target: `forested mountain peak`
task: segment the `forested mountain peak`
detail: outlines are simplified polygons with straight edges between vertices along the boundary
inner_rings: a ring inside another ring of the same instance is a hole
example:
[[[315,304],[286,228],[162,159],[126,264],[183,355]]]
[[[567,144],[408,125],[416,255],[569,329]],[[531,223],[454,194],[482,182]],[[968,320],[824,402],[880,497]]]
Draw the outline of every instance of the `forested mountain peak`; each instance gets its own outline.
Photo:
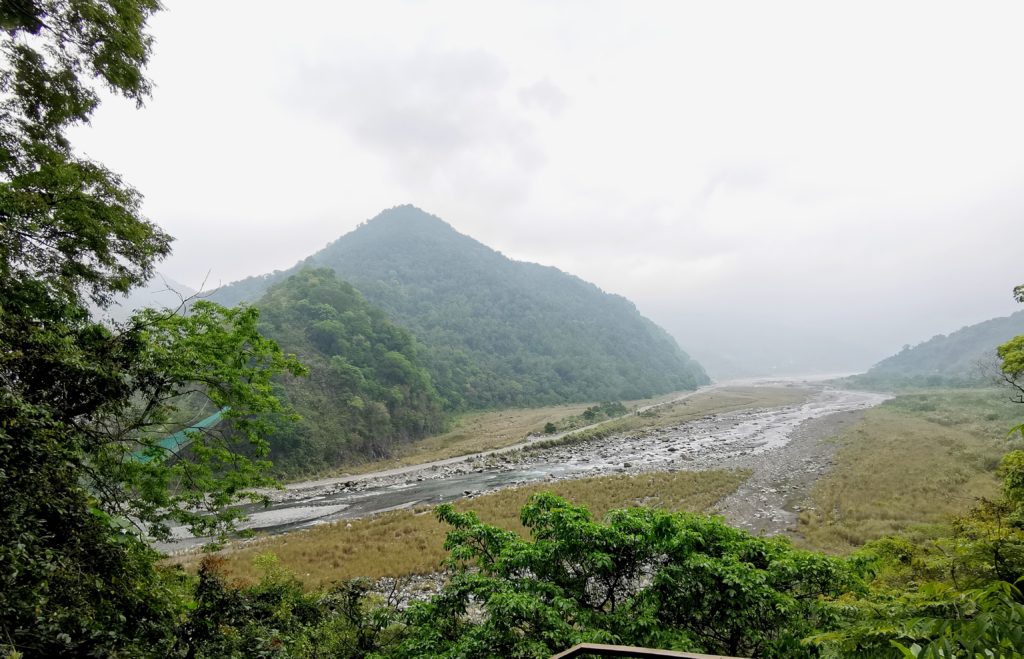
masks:
[[[414,280],[418,278],[417,265],[422,264],[431,267],[448,259],[458,260],[478,269],[475,274],[490,279],[500,279],[510,271],[536,269],[560,274],[588,287],[599,290],[596,286],[556,268],[525,261],[516,261],[461,232],[440,218],[409,203],[385,210],[327,246],[308,260],[318,263],[329,263],[334,259],[354,259],[357,251],[367,250],[382,260],[400,267],[389,270],[389,274],[408,275]],[[614,296],[631,308],[635,308],[633,304],[620,296]]]
[[[669,334],[641,315],[630,301],[552,267],[513,260],[459,232],[439,218],[410,205],[388,209],[287,271],[243,280],[218,291],[214,299],[227,304],[258,299],[268,287],[305,267],[329,267],[399,325],[411,331],[425,347],[425,363],[439,392],[452,408],[639,398],[675,390],[693,388],[709,380],[701,367],[680,349]]]
[[[361,224],[356,230],[393,231],[397,230],[407,233],[415,232],[425,236],[440,236],[446,234],[454,234],[472,240],[460,233],[453,227],[442,219],[411,204],[403,204],[384,210],[373,218]]]
[[[499,269],[512,262],[498,252],[462,233],[438,217],[411,205],[401,205],[383,211],[373,218],[360,224],[357,228],[331,243],[309,259],[319,263],[325,263],[337,258],[354,258],[354,252],[367,249],[386,261],[397,264],[399,258],[414,258],[413,262],[402,268],[400,272],[413,272],[417,263],[438,261],[448,258],[466,259],[471,258],[487,259],[487,267]]]

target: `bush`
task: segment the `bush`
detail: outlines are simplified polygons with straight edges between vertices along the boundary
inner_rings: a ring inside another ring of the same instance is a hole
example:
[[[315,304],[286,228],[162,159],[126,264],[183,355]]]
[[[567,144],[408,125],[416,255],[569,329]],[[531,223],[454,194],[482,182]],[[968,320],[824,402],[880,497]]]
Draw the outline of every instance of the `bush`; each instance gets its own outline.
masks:
[[[718,518],[640,508],[614,511],[604,523],[594,521],[587,510],[550,494],[538,494],[521,510],[522,523],[531,530],[532,541],[480,522],[473,512],[459,513],[448,504],[437,509],[438,517],[453,526],[446,543],[453,575],[444,592],[429,603],[414,605],[408,615],[406,637],[390,656],[545,657],[581,642],[607,642],[757,657],[817,656],[817,647],[802,645],[801,639],[818,629],[831,627],[831,617],[824,603],[860,585],[848,562],[793,549],[785,539],[761,539],[727,526]],[[474,625],[467,616],[474,604],[482,608],[481,621]]]

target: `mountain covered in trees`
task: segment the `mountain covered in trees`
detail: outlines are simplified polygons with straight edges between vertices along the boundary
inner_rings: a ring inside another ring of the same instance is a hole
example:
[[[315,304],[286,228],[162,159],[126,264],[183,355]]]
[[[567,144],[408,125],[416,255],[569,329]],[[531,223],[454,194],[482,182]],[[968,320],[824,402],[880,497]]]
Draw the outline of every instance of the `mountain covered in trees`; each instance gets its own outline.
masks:
[[[1008,316],[992,319],[962,328],[947,335],[938,335],[913,347],[905,346],[902,351],[879,362],[864,374],[852,378],[857,384],[883,386],[968,386],[982,383],[999,373],[996,348],[1013,337],[1024,333],[1024,310]]]
[[[277,393],[302,417],[279,427],[271,437],[271,458],[279,474],[298,474],[334,466],[348,460],[387,456],[397,443],[407,442],[442,430],[446,421],[442,403],[422,362],[420,351],[409,332],[391,323],[381,311],[371,306],[350,284],[341,281],[328,269],[306,269],[273,286],[257,303],[261,311],[261,332],[275,339],[282,349],[297,356],[309,370],[308,377],[287,377]]]
[[[480,408],[590,400],[636,399],[675,390],[694,388],[709,381],[701,366],[680,349],[672,337],[638,312],[633,303],[555,268],[513,260],[458,232],[441,220],[411,205],[387,210],[287,271],[245,279],[218,290],[212,299],[221,303],[256,302],[269,287],[308,267],[327,267],[353,286],[398,325],[409,330],[424,345],[423,361],[438,391],[451,409]]]

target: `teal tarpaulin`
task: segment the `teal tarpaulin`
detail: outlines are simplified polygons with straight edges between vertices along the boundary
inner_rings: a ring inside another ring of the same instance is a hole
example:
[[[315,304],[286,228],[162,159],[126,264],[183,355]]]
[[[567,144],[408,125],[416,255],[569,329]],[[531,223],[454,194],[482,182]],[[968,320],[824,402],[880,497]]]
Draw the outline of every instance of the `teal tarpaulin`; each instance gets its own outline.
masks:
[[[155,444],[169,453],[174,452],[186,447],[193,441],[193,437],[188,434],[192,431],[201,430],[216,425],[222,418],[224,413],[230,410],[230,407],[225,407],[215,413],[190,426],[179,431]],[[149,462],[154,456],[148,455],[143,451],[132,453],[132,458],[139,462]]]

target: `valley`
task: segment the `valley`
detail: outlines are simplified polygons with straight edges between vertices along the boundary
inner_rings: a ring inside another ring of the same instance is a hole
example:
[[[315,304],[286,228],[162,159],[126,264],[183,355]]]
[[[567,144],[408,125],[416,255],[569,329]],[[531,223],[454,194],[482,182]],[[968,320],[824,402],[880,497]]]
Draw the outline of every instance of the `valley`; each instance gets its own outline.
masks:
[[[885,394],[835,389],[813,380],[795,380],[785,382],[725,383],[678,396],[646,411],[658,416],[633,415],[604,423],[613,426],[631,421],[634,427],[603,437],[563,445],[564,436],[528,441],[481,453],[362,474],[292,483],[283,490],[269,493],[274,502],[269,508],[250,508],[247,529],[278,538],[240,542],[242,547],[252,544],[260,551],[276,551],[280,544],[302,545],[306,535],[294,532],[322,527],[342,533],[350,521],[390,512],[408,517],[422,515],[423,507],[463,499],[469,500],[496,490],[538,485],[546,488],[563,481],[692,472],[696,474],[740,471],[749,475],[737,491],[713,507],[732,524],[758,532],[776,533],[795,527],[794,500],[802,499],[815,478],[828,469],[830,452],[819,447],[852,414],[883,402]],[[177,552],[203,542],[180,531],[176,542],[163,545],[166,550]],[[400,566],[385,558],[382,565]],[[794,480],[795,469],[805,476]],[[403,576],[394,572],[380,576]]]
[[[509,259],[416,207],[390,208],[289,270],[239,281],[215,293],[224,302],[247,300],[260,311],[260,331],[309,369],[276,378],[273,389],[283,404],[266,439],[272,471],[285,485],[256,491],[266,502],[227,509],[240,517],[234,536],[195,535],[184,523],[154,544],[184,575],[234,584],[235,592],[255,594],[283,583],[315,600],[342,592],[387,603],[375,611],[388,617],[440,605],[468,579],[491,579],[486,566],[513,545],[534,561],[553,542],[536,525],[555,524],[572,551],[595,552],[591,569],[602,571],[605,551],[631,562],[631,540],[602,549],[603,538],[621,519],[671,517],[671,524],[696,525],[701,541],[731,537],[759,547],[754,556],[794,552],[769,569],[789,570],[787,561],[821,561],[821,570],[881,589],[947,578],[951,544],[971,518],[988,534],[985,509],[1000,498],[1000,459],[1020,443],[1000,440],[1018,414],[977,364],[993,360],[992,343],[1018,328],[1022,314],[981,323],[906,349],[862,375],[730,380],[713,384],[700,365],[628,301],[555,269]],[[808,585],[837,608],[853,582],[813,582]],[[578,540],[573,518],[599,535]],[[799,591],[783,576],[775,593]],[[707,553],[717,570],[733,559]],[[885,565],[877,578],[858,566]],[[611,598],[630,590],[612,585]],[[761,559],[745,558],[745,571]],[[656,569],[660,553],[644,568]],[[710,606],[702,594],[693,604]],[[513,567],[513,582],[525,574]]]
[[[0,0],[0,638],[0,659],[67,657],[433,659],[547,659],[583,655],[839,659],[1024,657],[1024,317],[1019,271],[1021,94],[1012,81],[1022,17],[995,7],[830,8],[694,3],[311,3],[294,12],[239,3],[161,3],[157,0]]]

